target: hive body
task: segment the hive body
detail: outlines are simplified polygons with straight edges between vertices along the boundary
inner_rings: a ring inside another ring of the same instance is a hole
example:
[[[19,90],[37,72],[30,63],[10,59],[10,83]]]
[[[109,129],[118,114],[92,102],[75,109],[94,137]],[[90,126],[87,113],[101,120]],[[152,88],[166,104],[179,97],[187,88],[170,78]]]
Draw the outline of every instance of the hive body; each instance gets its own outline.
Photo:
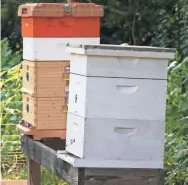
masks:
[[[70,64],[69,65],[70,55],[65,51],[66,43],[79,44],[100,44],[100,19],[103,15],[103,7],[90,3],[86,4],[82,3],[77,4],[71,3],[66,4],[58,3],[33,3],[21,5],[18,10],[18,15],[21,16],[23,43],[23,85],[22,89],[23,95],[23,117],[21,123],[18,127],[22,133],[29,135],[33,135],[34,139],[39,139],[53,137],[57,137],[65,139],[66,135],[66,125],[68,93],[69,80]]]
[[[56,98],[63,97],[68,97],[68,93],[69,77],[70,66],[69,61],[58,61],[42,62],[34,61],[36,62],[30,61],[26,61],[26,59],[23,63],[23,84],[22,91],[32,96],[39,97],[52,97]]]
[[[111,167],[120,168],[124,167],[135,168],[163,168],[164,143],[165,123],[166,95],[167,81],[167,71],[168,59],[173,57],[173,50],[169,49],[145,47],[128,46],[124,47],[123,46],[91,45],[84,45],[82,46],[76,46],[68,47],[67,51],[71,52],[70,73],[69,100],[68,105],[67,130],[67,142],[66,151],[78,157],[70,159],[64,155],[63,158],[77,167]]]
[[[66,127],[66,117],[67,107],[67,103],[65,98],[38,98],[32,97],[24,93],[23,94],[23,115],[24,119],[30,121],[31,127],[36,127],[34,128],[42,130],[45,129],[65,129]]]
[[[23,38],[23,45],[24,49],[23,54],[24,59],[27,59],[33,61],[55,61],[70,60],[70,54],[65,51],[66,45],[67,43],[82,44],[80,43],[89,44],[98,44],[100,43],[100,39],[99,37],[93,38],[49,38],[31,38],[25,37],[27,38]]]
[[[87,77],[79,75],[74,74],[70,74],[70,81],[71,81],[69,89],[69,112],[86,118],[107,118],[126,119],[149,120],[165,120],[166,94],[166,80],[160,80],[138,79],[116,78],[109,78]]]
[[[96,161],[95,167],[101,163],[105,166],[107,165],[111,165],[113,164],[108,164],[110,160],[116,162],[116,168],[120,167],[117,161],[121,161],[125,165],[126,163],[130,165],[129,167],[135,168],[136,160],[145,164],[144,168],[163,168],[164,142],[164,135],[165,125],[164,121],[134,120],[117,119],[97,118],[99,119],[90,118],[86,119],[82,117],[69,113],[68,112],[67,123],[67,145],[66,150],[71,153],[81,158],[81,159],[91,161],[91,162]]]

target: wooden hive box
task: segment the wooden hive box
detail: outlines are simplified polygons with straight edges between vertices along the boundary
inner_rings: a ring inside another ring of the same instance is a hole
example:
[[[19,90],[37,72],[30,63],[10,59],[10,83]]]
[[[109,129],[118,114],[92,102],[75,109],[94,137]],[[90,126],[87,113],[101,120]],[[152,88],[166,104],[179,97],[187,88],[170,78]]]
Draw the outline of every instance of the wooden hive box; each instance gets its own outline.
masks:
[[[66,98],[38,98],[32,97],[24,93],[23,94],[23,119],[29,123],[30,123],[30,127],[34,127],[38,129],[65,129],[66,127],[66,118],[67,106],[67,102]]]
[[[54,137],[58,137],[65,138],[66,120],[67,114],[66,116],[67,110],[67,99],[65,98],[41,98],[33,97],[27,94],[23,93],[23,109],[22,114],[23,112],[23,117],[21,123],[22,128],[23,126],[31,130],[31,133],[33,128],[34,130],[43,133],[45,129],[46,130]],[[60,136],[58,134],[54,135],[53,131],[58,131],[56,130],[61,130],[64,134]],[[40,138],[39,139],[43,138],[43,135],[41,135],[36,137]],[[47,136],[50,137],[50,135]]]
[[[22,133],[33,135],[34,139],[40,139],[48,137],[59,137],[63,139],[65,138],[66,128],[66,119],[68,91],[69,77],[69,61],[54,61],[50,62],[38,61],[26,61],[26,59],[23,63],[23,85],[22,89],[23,95],[23,114],[21,124],[19,125],[19,129],[22,130]]]
[[[58,38],[63,37],[100,37],[100,18],[104,15],[104,11],[102,6],[91,3],[33,3],[27,3],[20,6],[18,10],[18,16],[21,16],[22,28],[22,37],[43,37],[47,38],[50,37],[54,37],[54,36]]]
[[[23,65],[23,83],[22,92],[26,93],[32,96],[39,97],[56,97],[54,98],[61,97],[67,97],[68,95],[69,74],[70,66],[69,61],[52,61],[52,62],[34,61],[36,62],[24,60]]]

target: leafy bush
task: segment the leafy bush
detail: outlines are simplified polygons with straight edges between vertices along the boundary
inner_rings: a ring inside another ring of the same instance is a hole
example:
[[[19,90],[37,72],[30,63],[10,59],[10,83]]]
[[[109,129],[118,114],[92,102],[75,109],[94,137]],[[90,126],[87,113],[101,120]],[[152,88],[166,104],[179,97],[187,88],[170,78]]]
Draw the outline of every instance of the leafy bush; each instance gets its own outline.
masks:
[[[22,58],[21,54],[21,50],[18,50],[15,54],[9,46],[9,43],[7,39],[3,39],[5,40],[1,40],[1,69],[3,70],[8,69],[20,63],[20,62]],[[17,49],[21,48],[20,47],[17,43]]]
[[[18,51],[18,53],[13,54],[10,48],[9,49],[9,44],[7,40],[1,41],[2,52],[2,56],[1,85],[1,118],[0,122],[1,126],[1,141],[3,141],[1,148],[1,169],[9,173],[15,172],[21,168],[25,162],[25,157],[21,154],[20,149],[20,134],[18,130],[16,130],[16,125],[21,117],[22,101],[20,89],[21,89],[21,83],[22,75],[21,64],[19,64],[21,60],[21,56]]]
[[[52,174],[44,168],[42,166],[41,171],[41,185],[66,185],[68,184],[64,182]],[[14,180],[27,179],[27,168],[26,166],[24,167],[17,172],[11,173],[5,173],[3,174],[3,178],[10,179]]]
[[[167,125],[166,129],[165,158],[165,165],[167,169],[166,184],[174,185],[183,184],[184,182],[188,182],[188,56],[179,64],[175,61],[170,64],[169,69],[168,87],[167,106]]]

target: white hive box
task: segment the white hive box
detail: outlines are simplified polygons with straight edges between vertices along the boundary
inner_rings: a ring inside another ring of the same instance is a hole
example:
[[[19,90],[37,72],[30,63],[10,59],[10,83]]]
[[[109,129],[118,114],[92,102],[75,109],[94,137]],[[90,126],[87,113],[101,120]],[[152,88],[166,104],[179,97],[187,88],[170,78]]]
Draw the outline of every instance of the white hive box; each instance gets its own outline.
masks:
[[[80,158],[73,158],[71,160],[65,156],[62,157],[76,167],[94,167],[127,168],[125,167],[134,168],[163,168],[164,142],[165,122],[163,121],[134,120],[113,119],[87,119],[68,113],[67,119],[66,146],[66,151]]]
[[[100,45],[84,45],[69,47],[68,46],[66,50],[71,54],[71,65],[70,72],[76,74],[87,76],[102,77],[108,77],[129,78],[138,78],[161,79],[167,79],[167,75],[168,59],[174,58],[173,49],[159,48],[152,47],[130,46],[104,45]]]
[[[68,112],[82,117],[89,118],[106,118],[127,119],[150,120],[165,120],[166,94],[166,87],[167,83],[166,80],[137,79],[115,78],[110,78],[88,77],[83,76],[74,74],[70,74],[69,97],[69,101]]]
[[[23,37],[23,59],[33,61],[53,61],[70,60],[70,54],[65,51],[66,45],[67,43],[78,44],[82,43],[85,44],[99,44],[100,42],[100,38],[37,38],[27,37]]]
[[[67,50],[71,53],[70,68],[71,73],[70,76],[69,97],[66,138],[67,142],[66,151],[70,153],[59,156],[76,167],[127,168],[163,168],[164,137],[165,127],[165,118],[167,75],[167,71],[168,59],[175,57],[172,49],[129,46],[84,45],[80,46],[68,47]],[[134,61],[136,56],[137,62],[132,65],[132,61]],[[158,66],[156,71],[152,72],[156,66]]]

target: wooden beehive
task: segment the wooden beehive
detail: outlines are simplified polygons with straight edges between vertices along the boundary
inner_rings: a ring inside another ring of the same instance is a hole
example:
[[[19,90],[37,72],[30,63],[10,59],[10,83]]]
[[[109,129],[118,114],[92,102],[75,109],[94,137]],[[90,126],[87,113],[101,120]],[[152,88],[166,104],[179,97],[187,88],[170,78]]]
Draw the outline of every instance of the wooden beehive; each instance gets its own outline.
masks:
[[[70,66],[69,61],[58,61],[44,62],[34,61],[36,62],[30,61],[26,61],[26,59],[23,63],[23,83],[22,92],[26,93],[32,96],[39,97],[56,97],[54,98],[63,97],[68,97],[68,93],[69,77]]]
[[[69,74],[70,66],[69,67],[70,54],[65,51],[66,43],[81,44],[83,43],[87,44],[91,43],[96,44],[100,44],[100,19],[104,13],[103,9],[101,6],[91,3],[34,3],[28,3],[19,6],[18,12],[18,16],[21,16],[23,43],[23,85],[22,89],[23,95],[23,118],[18,127],[21,132],[28,135],[33,135],[34,139],[48,138],[53,137],[59,137],[65,139],[66,125],[66,114],[68,93],[69,79]]]
[[[41,98],[31,97],[30,95],[23,93],[23,124],[29,128],[35,128],[40,130],[49,129],[65,129],[66,127],[66,118],[67,106],[67,102],[66,98]]]

